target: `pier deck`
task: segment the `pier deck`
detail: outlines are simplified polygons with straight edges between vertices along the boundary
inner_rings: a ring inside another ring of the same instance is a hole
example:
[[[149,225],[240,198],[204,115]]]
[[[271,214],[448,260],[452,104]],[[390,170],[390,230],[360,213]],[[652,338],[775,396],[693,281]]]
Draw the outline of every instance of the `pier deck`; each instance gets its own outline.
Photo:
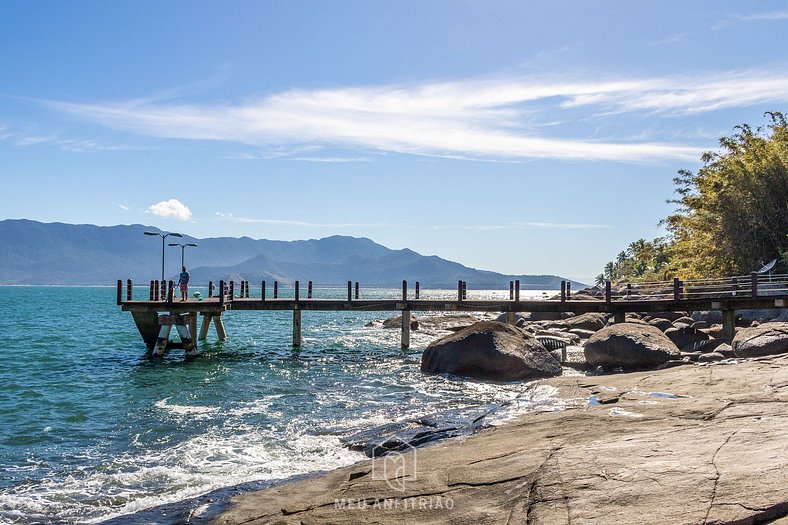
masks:
[[[213,320],[219,339],[227,339],[221,316],[227,311],[291,311],[293,315],[293,345],[301,345],[301,312],[306,311],[364,311],[399,312],[402,317],[402,348],[409,348],[411,312],[507,312],[510,322],[514,322],[516,312],[566,312],[578,314],[596,312],[613,314],[616,322],[623,322],[627,313],[714,310],[722,312],[725,338],[732,339],[735,333],[735,314],[737,310],[785,308],[788,303],[788,275],[764,277],[753,273],[749,276],[693,281],[678,281],[621,285],[614,293],[609,282],[596,298],[585,294],[572,296],[567,283],[563,282],[560,294],[556,298],[539,300],[520,300],[519,282],[510,282],[509,299],[467,300],[467,284],[459,280],[455,299],[420,299],[418,282],[415,295],[409,296],[407,283],[403,281],[402,294],[398,297],[379,299],[360,299],[358,282],[353,290],[352,283],[348,281],[347,296],[340,299],[314,298],[310,281],[306,298],[301,297],[299,281],[289,291],[292,297],[279,297],[278,283],[274,283],[274,297],[267,297],[263,281],[258,297],[251,296],[248,282],[241,281],[238,295],[232,282],[229,286],[220,280],[217,295],[213,294],[214,284],[209,282],[209,297],[182,301],[175,298],[172,284],[151,280],[149,300],[133,299],[132,280],[117,282],[117,302],[123,311],[130,311],[145,342],[155,355],[161,355],[166,348],[170,329],[176,327],[188,353],[197,352],[191,337],[197,332],[197,315],[204,317],[198,339],[205,339]]]

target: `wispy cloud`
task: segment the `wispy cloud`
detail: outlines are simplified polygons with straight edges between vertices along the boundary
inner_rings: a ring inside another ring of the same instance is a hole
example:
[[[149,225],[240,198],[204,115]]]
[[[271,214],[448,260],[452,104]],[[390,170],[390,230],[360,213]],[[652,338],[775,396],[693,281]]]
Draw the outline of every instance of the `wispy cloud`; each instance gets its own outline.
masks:
[[[677,34],[672,34],[656,40],[649,41],[647,46],[654,47],[659,47],[661,46],[678,44],[684,42],[686,39],[686,35],[683,33],[679,33]]]
[[[759,13],[731,15],[713,26],[713,29],[720,29],[736,23],[759,21],[783,21],[788,20],[788,9],[783,10]]]
[[[549,159],[612,160],[633,162],[666,159],[697,160],[700,148],[674,143],[636,141],[626,136],[604,141],[548,135],[556,119],[571,120],[579,108],[597,115],[623,113],[676,115],[703,112],[762,103],[782,103],[788,101],[788,71],[738,71],[692,76],[601,80],[580,82],[557,78],[489,78],[405,86],[352,87],[320,90],[292,90],[237,104],[198,105],[143,101],[89,104],[48,102],[54,109],[110,127],[150,137],[234,142],[261,148],[337,147],[372,152],[390,152],[429,156],[496,160]],[[302,160],[321,158],[301,155]]]
[[[161,217],[168,218],[172,218],[183,221],[190,221],[192,214],[188,207],[176,199],[170,199],[151,205],[147,210],[148,212]]]
[[[611,226],[602,224],[578,223],[532,222],[521,222],[487,225],[439,224],[410,224],[383,222],[377,223],[331,222],[316,222],[288,219],[255,218],[236,216],[231,213],[215,212],[217,219],[240,223],[254,223],[270,225],[307,227],[318,228],[362,228],[384,227],[388,228],[445,230],[449,229],[483,231],[535,229],[563,229],[567,230],[582,229],[600,229],[611,228]]]
[[[118,206],[121,210],[126,211],[130,211],[131,209],[128,205],[122,204],[118,204]]]

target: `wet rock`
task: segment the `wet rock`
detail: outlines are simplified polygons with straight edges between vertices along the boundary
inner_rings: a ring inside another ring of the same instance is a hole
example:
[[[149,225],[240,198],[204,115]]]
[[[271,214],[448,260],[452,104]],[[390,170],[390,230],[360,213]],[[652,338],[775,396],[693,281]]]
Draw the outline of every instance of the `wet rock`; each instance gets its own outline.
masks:
[[[756,327],[739,329],[734,338],[731,346],[736,357],[755,357],[788,352],[788,323],[770,322]]]
[[[402,316],[396,316],[384,320],[382,324],[383,328],[390,329],[397,329],[401,328],[402,322]],[[410,326],[412,330],[419,330],[419,321],[413,316],[411,316],[411,321]]]
[[[466,328],[456,333],[431,343],[423,352],[420,371],[433,374],[446,373],[469,377],[498,381],[509,381],[557,376],[561,374],[561,366],[535,338],[514,327],[493,321],[484,321]]]
[[[696,329],[705,329],[709,327],[709,323],[705,321],[696,321],[690,325],[691,328]]]
[[[679,350],[673,342],[657,328],[646,324],[620,323],[605,328],[599,331],[587,341],[584,350],[587,362],[591,366],[601,366],[605,368],[611,368],[622,367],[628,369],[636,369],[651,368],[670,360],[679,357]]]
[[[698,357],[697,360],[699,363],[710,362],[714,362],[726,359],[726,357],[722,354],[718,352],[711,352],[709,353],[703,354]]]
[[[681,352],[694,352],[709,353],[715,351],[719,347],[726,344],[725,339],[707,339],[694,342],[681,348]]]

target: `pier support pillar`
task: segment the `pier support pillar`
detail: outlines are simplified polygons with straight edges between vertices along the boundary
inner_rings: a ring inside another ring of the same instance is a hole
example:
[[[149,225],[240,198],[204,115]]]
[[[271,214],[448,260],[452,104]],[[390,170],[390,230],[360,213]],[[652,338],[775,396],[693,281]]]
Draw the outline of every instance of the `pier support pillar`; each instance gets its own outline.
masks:
[[[161,325],[157,340],[154,347],[152,355],[156,357],[162,356],[165,353],[172,325],[168,324],[163,324],[165,325]]]
[[[618,324],[626,322],[626,319],[625,312],[621,311],[623,312],[615,312],[614,315],[614,323]]]
[[[140,334],[148,349],[148,350],[152,350],[156,343],[159,332],[158,313],[151,311],[132,311],[132,316]]]
[[[197,318],[197,312],[192,312],[187,315],[187,323],[189,330],[189,334],[193,341],[197,334],[197,329],[198,325]]]
[[[202,314],[202,321],[198,338],[198,340],[206,340],[210,326],[212,318],[211,314]]]
[[[735,310],[722,310],[723,322],[723,336],[724,338],[732,341],[735,335]]]
[[[293,309],[293,347],[300,347],[302,344],[302,331],[301,314],[301,310],[297,308]]]
[[[401,349],[406,350],[410,348],[411,320],[411,314],[410,310],[406,309],[402,310],[401,323]]]
[[[226,341],[227,337],[224,326],[222,316],[221,314],[217,315],[214,315],[213,318],[214,325],[217,333],[217,338],[221,341]]]
[[[180,337],[185,351],[188,356],[194,356],[198,355],[196,347],[191,334],[189,330],[189,325],[185,324],[176,324],[175,326]]]
[[[506,324],[513,326],[517,325],[516,324],[516,313],[512,311],[510,311],[506,313]]]

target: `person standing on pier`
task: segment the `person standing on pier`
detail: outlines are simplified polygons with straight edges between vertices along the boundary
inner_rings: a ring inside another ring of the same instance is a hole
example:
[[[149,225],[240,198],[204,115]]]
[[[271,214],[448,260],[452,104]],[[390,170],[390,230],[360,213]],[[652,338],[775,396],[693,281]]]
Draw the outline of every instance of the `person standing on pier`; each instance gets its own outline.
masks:
[[[182,271],[179,276],[179,279],[178,283],[180,288],[181,296],[181,302],[186,301],[188,297],[188,285],[190,277],[189,273],[186,270],[186,266],[182,266]]]

